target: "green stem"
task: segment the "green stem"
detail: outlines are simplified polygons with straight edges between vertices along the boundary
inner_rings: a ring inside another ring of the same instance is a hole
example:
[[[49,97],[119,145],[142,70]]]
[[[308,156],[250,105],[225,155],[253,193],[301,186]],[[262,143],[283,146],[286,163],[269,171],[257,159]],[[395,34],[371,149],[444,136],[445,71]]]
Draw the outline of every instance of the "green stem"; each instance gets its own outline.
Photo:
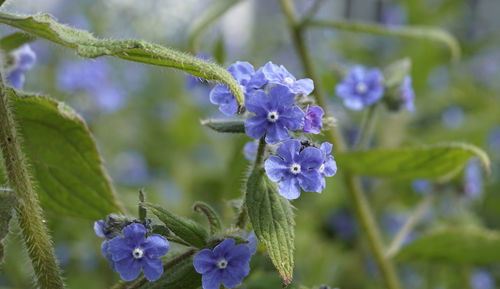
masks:
[[[54,252],[51,239],[48,232],[32,179],[28,171],[28,164],[21,147],[21,138],[17,133],[15,120],[12,111],[9,96],[4,87],[3,81],[0,76],[0,145],[10,186],[17,194],[18,200],[18,205],[16,209],[23,237],[34,271],[38,287],[44,289],[57,289],[64,288],[64,284],[58,266]]]
[[[387,258],[391,258],[395,256],[403,244],[405,239],[408,235],[415,227],[421,219],[424,214],[429,208],[433,204],[434,198],[434,194],[429,194],[420,202],[408,220],[405,224],[399,231],[396,235],[388,249],[386,255]]]
[[[362,150],[367,148],[368,146],[374,131],[376,122],[377,112],[378,106],[379,105],[375,104],[371,106],[370,106],[367,111],[365,117],[364,115],[363,122],[361,128],[360,136],[356,145],[354,146],[358,150]]]
[[[390,289],[399,289],[400,287],[394,267],[391,261],[385,258],[384,251],[379,230],[374,217],[367,200],[362,191],[359,180],[346,171],[343,175],[346,185],[352,197],[355,209],[358,215],[359,220],[365,233],[373,254],[387,286]],[[315,84],[315,99],[318,105],[326,109],[325,103],[326,95],[323,90],[320,80],[317,76],[312,64],[312,61],[305,45],[303,34],[303,27],[296,20],[294,4],[289,0],[280,0],[285,15],[288,21],[292,34],[294,43],[302,62],[305,73],[312,79]],[[330,139],[335,148],[337,153],[343,153],[346,149],[345,143],[338,128],[334,126],[327,132]]]

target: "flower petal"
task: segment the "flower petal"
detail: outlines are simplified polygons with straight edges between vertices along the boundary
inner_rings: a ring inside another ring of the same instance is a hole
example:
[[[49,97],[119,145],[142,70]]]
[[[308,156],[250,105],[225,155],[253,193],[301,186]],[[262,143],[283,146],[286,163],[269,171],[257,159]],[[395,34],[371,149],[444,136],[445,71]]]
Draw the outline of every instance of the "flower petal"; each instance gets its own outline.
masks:
[[[130,258],[124,259],[117,262],[115,264],[116,271],[120,274],[121,278],[126,281],[131,281],[137,278],[139,275],[141,271],[141,265],[139,260],[134,258],[131,255]]]
[[[115,261],[119,261],[128,258],[132,257],[132,252],[134,248],[130,246],[130,245],[125,238],[119,237],[115,237],[115,238],[109,241],[108,250],[108,251],[112,256],[112,260]]]
[[[271,156],[266,160],[264,165],[265,169],[267,175],[271,181],[276,182],[280,181],[283,177],[287,176],[289,171],[289,168],[284,161],[280,158],[276,156]]]
[[[333,146],[332,144],[328,142],[325,142],[321,144],[320,149],[322,153],[323,153],[325,157],[331,153]]]
[[[278,187],[280,195],[281,195],[287,199],[291,200],[293,199],[297,199],[300,195],[300,188],[299,183],[296,177],[292,176],[290,176],[279,183]]]
[[[267,119],[260,116],[254,116],[245,120],[245,131],[248,136],[252,138],[258,139],[264,135],[266,131],[267,125]]]
[[[99,220],[94,222],[94,231],[97,236],[101,238],[106,238],[106,235],[104,233],[104,224],[105,224],[104,220]]]
[[[253,255],[257,252],[258,244],[258,240],[256,236],[254,231],[253,230],[247,234],[245,238],[248,242],[247,247],[248,245],[251,254]]]
[[[323,157],[322,152],[318,149],[314,147],[307,147],[300,152],[299,157],[298,163],[299,163],[303,171],[307,169],[319,169],[321,166],[323,162]]]
[[[203,274],[202,279],[202,285],[203,289],[219,289],[222,277],[222,273],[220,269],[215,269],[210,272]]]
[[[228,267],[230,266],[232,267],[239,264],[248,263],[250,260],[252,255],[249,248],[246,244],[241,244],[233,247],[229,249],[226,255],[227,256],[226,260],[228,261]]]
[[[333,156],[330,155],[324,163],[325,168],[323,172],[324,175],[328,177],[331,177],[335,175],[337,171],[337,165],[335,161]]]
[[[303,111],[298,107],[297,106],[293,106],[285,110],[280,116],[280,120],[279,118],[278,122],[286,127],[291,130],[297,130],[301,128],[304,124],[304,119],[305,115]]]
[[[129,244],[137,246],[143,242],[145,238],[146,232],[144,225],[136,223],[132,223],[124,228],[122,232],[125,238]]]
[[[296,82],[294,86],[294,91],[298,93],[303,93],[301,94],[309,95],[314,89],[314,84],[312,79],[307,78],[305,79],[301,79],[297,81]]]
[[[287,129],[279,125],[279,120],[278,122],[269,124],[267,127],[265,141],[270,144],[274,144],[279,142],[290,138],[290,134],[289,134]]]
[[[216,258],[216,259],[221,258],[226,258],[226,256],[229,250],[230,249],[234,246],[235,242],[235,240],[231,238],[227,238],[229,239],[226,239],[214,248],[213,253]]]
[[[158,280],[161,276],[163,272],[163,267],[162,262],[159,258],[147,259],[149,258],[144,258],[143,267],[143,271],[145,276],[148,281],[154,281]]]
[[[245,100],[245,105],[246,109],[250,112],[252,112],[260,116],[267,117],[268,109],[267,111],[267,106],[269,102],[269,101],[268,97],[264,91],[258,90],[253,93],[250,97],[246,97]]]
[[[229,266],[223,271],[222,272],[222,283],[225,287],[229,288],[233,288],[240,284],[245,277],[249,275],[250,269],[248,262],[239,266]]]
[[[146,240],[142,245],[143,250],[145,255],[149,258],[155,258],[160,257],[166,254],[169,250],[169,242],[163,236],[156,234],[152,234],[154,235],[149,236]]]
[[[273,109],[277,109],[280,107],[288,107],[293,105],[294,101],[293,94],[288,87],[282,85],[278,85],[269,90],[270,98],[270,107]]]
[[[247,83],[251,78],[254,73],[254,68],[249,62],[245,62],[237,61],[228,68],[228,70],[231,74],[237,81],[239,84],[243,85]]]
[[[293,139],[292,140],[288,140],[283,142],[279,147],[276,152],[280,156],[284,159],[287,164],[291,164],[297,161],[298,159],[299,154],[299,150],[301,146],[300,141]]]
[[[305,170],[307,171],[303,171],[299,174],[297,178],[300,185],[304,191],[312,192],[316,192],[320,193],[321,191],[321,177],[317,170]]]
[[[217,259],[214,255],[212,251],[208,249],[205,249],[201,251],[194,257],[193,264],[196,271],[201,274],[204,274],[216,268],[217,263]]]

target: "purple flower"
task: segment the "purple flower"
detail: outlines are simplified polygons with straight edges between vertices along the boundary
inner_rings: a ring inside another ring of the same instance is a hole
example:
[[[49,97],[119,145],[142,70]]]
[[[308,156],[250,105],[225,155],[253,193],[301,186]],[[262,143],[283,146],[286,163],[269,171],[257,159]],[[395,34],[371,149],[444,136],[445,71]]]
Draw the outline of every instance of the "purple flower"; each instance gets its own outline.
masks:
[[[248,241],[247,245],[250,251],[251,255],[253,255],[256,253],[258,246],[258,240],[256,236],[254,231],[253,230],[247,234],[245,238],[246,241]]]
[[[352,110],[360,110],[367,106],[372,105],[382,98],[384,92],[383,81],[383,76],[380,70],[376,68],[366,70],[363,66],[354,66],[343,80],[343,81],[336,86],[336,94],[343,99],[346,107]]]
[[[495,283],[495,281],[492,275],[488,271],[480,269],[476,269],[470,276],[469,280],[470,286],[473,289],[492,289],[496,288]]]
[[[124,237],[116,237],[108,242],[106,250],[103,249],[103,255],[110,254],[116,271],[118,272],[123,280],[130,281],[136,279],[140,273],[142,268],[147,280],[152,281],[159,279],[163,272],[162,262],[159,257],[165,255],[169,249],[169,243],[165,238],[157,234],[154,234],[146,238],[146,228],[141,224],[133,223],[124,228],[122,231]]]
[[[412,85],[412,79],[410,76],[406,76],[402,84],[400,89],[401,91],[401,97],[407,110],[412,113],[415,111],[414,102],[415,94]]]
[[[279,156],[271,156],[265,162],[265,170],[270,180],[274,182],[279,182],[278,188],[281,195],[288,199],[295,199],[300,196],[301,188],[305,191],[321,193],[322,187],[321,175],[318,171],[322,165],[324,160],[323,153],[319,149],[312,147],[307,147],[300,151],[301,147],[301,143],[297,140],[289,140],[282,143],[277,150]]]
[[[245,130],[247,135],[253,138],[259,138],[266,134],[265,139],[267,143],[273,144],[291,137],[288,130],[297,130],[301,128],[304,123],[304,113],[300,108],[294,105],[294,100],[293,95],[287,87],[279,85],[271,89],[269,98],[264,91],[258,90],[250,97],[246,99],[245,105],[248,111],[255,113],[256,115],[245,120]]]
[[[262,67],[258,69],[251,81],[251,84],[255,87],[259,88],[267,84],[282,85],[288,87],[293,94],[300,94],[309,95],[314,89],[314,85],[312,80],[307,78],[298,80],[282,65],[279,66],[270,62],[268,62]]]
[[[321,177],[321,191],[325,188],[326,184],[325,177],[331,177],[335,175],[337,171],[337,166],[333,156],[331,155],[330,154],[332,150],[333,145],[327,142],[325,142],[320,146],[320,150],[322,154],[322,157],[323,161],[321,165],[318,170],[319,173]]]
[[[483,190],[482,186],[483,186],[481,169],[479,161],[476,157],[468,162],[465,169],[464,178],[464,186],[465,194],[470,197],[473,198],[480,196]]]
[[[449,107],[444,110],[441,117],[443,125],[448,128],[451,129],[458,129],[463,124],[464,120],[464,112],[462,108],[456,105]]]
[[[126,101],[125,92],[119,87],[115,86],[112,84],[104,85],[94,92],[94,97],[98,108],[104,112],[110,113],[115,112],[120,109],[125,105],[125,99]]]
[[[255,159],[257,152],[258,144],[254,141],[250,141],[252,142],[248,142],[244,145],[243,152],[245,157],[248,161],[253,162]]]
[[[93,92],[98,91],[101,87],[109,82],[109,65],[107,61],[103,60],[85,60],[83,61],[74,61],[62,63],[58,71],[58,85],[61,90],[71,93],[81,91]]]
[[[104,238],[109,239],[106,237],[105,228],[105,221],[103,220],[99,220],[95,222],[94,223],[94,231],[97,236],[101,238]]]
[[[238,108],[238,104],[234,96],[231,92],[226,85],[216,85],[211,91],[209,96],[211,103],[219,105],[219,110],[223,113],[227,115],[231,115],[237,112]],[[228,69],[230,73],[240,85],[247,99],[250,94],[256,87],[251,84],[250,81],[255,72],[253,67],[250,63],[237,61],[237,62],[231,65]]]
[[[320,128],[322,128],[322,118],[324,114],[324,112],[322,108],[318,106],[309,107],[308,105],[305,114],[303,131],[306,133],[320,134]]]
[[[26,44],[11,52],[11,56],[13,57],[13,64],[11,68],[10,66],[10,71],[7,76],[7,79],[13,87],[21,89],[24,83],[25,79],[24,73],[33,68],[35,64],[36,60],[36,55],[29,45]]]
[[[219,289],[221,281],[226,288],[233,288],[240,284],[244,278],[248,275],[250,270],[249,263],[252,255],[248,246],[243,244],[235,245],[234,239],[230,238],[225,240],[215,247],[213,250],[205,249],[199,252],[195,257],[193,263],[196,271],[202,275],[202,285],[203,289]]]

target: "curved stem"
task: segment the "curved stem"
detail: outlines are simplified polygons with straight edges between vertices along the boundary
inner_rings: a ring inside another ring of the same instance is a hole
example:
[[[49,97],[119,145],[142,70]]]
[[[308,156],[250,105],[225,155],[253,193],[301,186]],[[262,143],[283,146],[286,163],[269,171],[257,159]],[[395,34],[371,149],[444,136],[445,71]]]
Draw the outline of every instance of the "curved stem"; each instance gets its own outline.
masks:
[[[18,205],[16,209],[23,237],[34,271],[38,287],[44,289],[58,289],[65,288],[56,259],[50,236],[48,232],[32,179],[28,171],[28,164],[21,147],[21,139],[17,132],[15,120],[12,111],[8,92],[5,89],[3,82],[0,76],[0,145],[6,169],[10,187],[16,192],[18,199]]]
[[[386,255],[387,258],[392,258],[397,254],[404,242],[409,233],[412,231],[421,219],[424,214],[429,208],[433,204],[434,198],[434,194],[429,194],[420,202],[408,220],[400,230],[399,230],[388,249]]]
[[[399,289],[400,287],[394,267],[391,261],[385,258],[382,242],[379,230],[372,212],[364,195],[358,180],[348,172],[344,172],[343,176],[348,190],[352,197],[354,206],[361,224],[386,284],[388,289]],[[296,21],[295,10],[293,4],[290,0],[280,0],[285,15],[288,21],[292,34],[294,43],[302,62],[305,73],[315,82],[315,101],[326,110],[325,101],[326,97],[322,87],[321,83],[314,70],[310,56],[307,50],[303,36],[303,27]],[[327,133],[338,154],[346,150],[345,143],[340,132],[337,127],[332,127]]]

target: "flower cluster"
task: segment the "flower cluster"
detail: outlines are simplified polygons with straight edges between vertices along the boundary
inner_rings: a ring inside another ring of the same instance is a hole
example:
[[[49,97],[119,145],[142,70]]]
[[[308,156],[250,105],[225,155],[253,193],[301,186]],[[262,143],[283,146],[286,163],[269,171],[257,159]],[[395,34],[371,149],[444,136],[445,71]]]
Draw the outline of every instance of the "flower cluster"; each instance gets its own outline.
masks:
[[[312,79],[297,79],[284,67],[269,62],[256,71],[249,62],[237,62],[227,69],[240,85],[245,95],[244,108],[252,115],[245,120],[245,131],[248,136],[255,139],[264,138],[267,144],[281,144],[277,151],[279,156],[271,156],[265,163],[266,173],[271,180],[279,183],[278,187],[281,195],[289,199],[295,199],[300,196],[301,188],[306,191],[316,192],[320,193],[325,187],[325,177],[333,176],[336,172],[336,164],[331,153],[332,147],[330,143],[325,143],[319,148],[309,145],[302,146],[298,140],[293,140],[291,132],[300,130],[304,133],[319,134],[323,125],[322,120],[325,113],[321,107],[308,105],[314,101],[307,96],[315,89]],[[212,103],[219,105],[219,109],[225,114],[231,115],[238,111],[238,104],[235,98],[226,86],[218,85],[210,92],[210,99]],[[255,142],[245,145],[245,157],[250,160],[255,156],[257,150]]]
[[[24,83],[25,79],[24,73],[30,70],[34,67],[36,60],[36,55],[29,45],[26,44],[11,52],[10,57],[11,55],[13,64],[8,68],[8,72],[7,79],[13,87],[21,89]]]
[[[163,267],[162,262],[159,258],[167,253],[169,249],[169,243],[165,238],[157,234],[153,234],[146,238],[147,229],[142,223],[132,223],[124,227],[120,234],[113,230],[113,225],[108,221],[99,220],[94,223],[94,231],[97,236],[106,239],[101,245],[102,254],[110,263],[110,267],[119,274],[123,280],[130,281],[137,278],[142,270],[147,280],[152,281],[159,279],[163,272]]]

